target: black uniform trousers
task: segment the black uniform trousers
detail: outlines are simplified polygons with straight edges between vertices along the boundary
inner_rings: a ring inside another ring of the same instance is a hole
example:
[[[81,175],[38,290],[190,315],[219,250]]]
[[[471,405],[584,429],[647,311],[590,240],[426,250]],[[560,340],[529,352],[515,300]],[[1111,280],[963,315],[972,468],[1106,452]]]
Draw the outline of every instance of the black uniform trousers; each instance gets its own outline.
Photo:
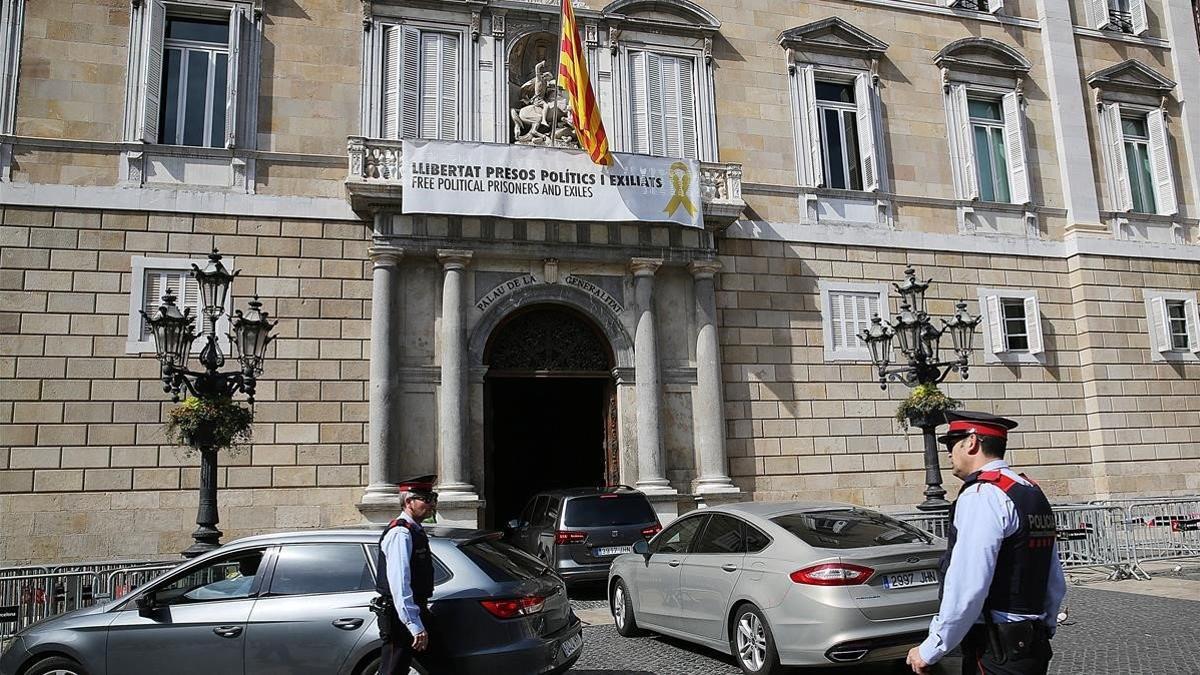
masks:
[[[425,651],[418,653],[412,649],[413,636],[404,624],[394,617],[395,628],[382,645],[379,675],[408,675],[414,656],[425,672],[433,674],[441,672],[437,662],[434,641],[431,639]],[[430,629],[432,618],[426,609],[421,610],[421,620],[431,637],[434,633]]]
[[[962,666],[962,675],[1046,675],[1052,656],[1052,651],[1048,634],[1044,630],[1039,630],[1028,649],[1023,650],[1017,655],[996,653],[1001,648],[988,639],[988,627],[983,624],[976,624],[969,631],[961,646],[963,655]]]

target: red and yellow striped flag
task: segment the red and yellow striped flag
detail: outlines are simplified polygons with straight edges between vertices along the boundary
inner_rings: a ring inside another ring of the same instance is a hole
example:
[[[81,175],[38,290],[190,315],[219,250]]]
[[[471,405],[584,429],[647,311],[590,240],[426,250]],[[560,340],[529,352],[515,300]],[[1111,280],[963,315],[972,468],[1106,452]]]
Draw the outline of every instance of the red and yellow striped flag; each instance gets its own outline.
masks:
[[[605,131],[596,100],[591,84],[585,55],[581,42],[571,0],[561,0],[562,26],[558,81],[558,86],[568,94],[570,107],[578,141],[583,149],[587,151],[593,162],[600,165],[610,165],[612,160]]]

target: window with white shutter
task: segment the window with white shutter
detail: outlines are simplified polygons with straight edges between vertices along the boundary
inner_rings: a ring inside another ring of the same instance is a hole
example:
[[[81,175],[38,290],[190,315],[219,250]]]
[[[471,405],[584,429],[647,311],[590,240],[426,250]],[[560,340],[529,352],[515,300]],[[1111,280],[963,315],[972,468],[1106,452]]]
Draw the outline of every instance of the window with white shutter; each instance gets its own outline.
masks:
[[[1000,13],[1004,7],[1004,0],[944,0],[945,5],[949,7],[968,10],[984,12],[989,12],[995,14]]]
[[[881,189],[882,179],[879,154],[877,98],[872,74],[865,72],[849,75],[842,73],[826,73],[811,64],[796,67],[795,85],[796,101],[799,178],[803,186],[870,192]]]
[[[250,133],[244,129],[255,63],[251,63],[256,24],[249,5],[233,4],[227,10],[206,5],[147,0],[133,17],[141,23],[135,32],[138,82],[131,90],[132,138],[148,143],[220,148],[237,148]]]
[[[1113,31],[1136,35],[1142,35],[1148,31],[1148,15],[1146,5],[1146,0],[1086,0],[1085,14],[1088,25],[1097,29]]]
[[[1002,94],[988,92],[974,93],[963,82],[949,85],[945,97],[951,153],[957,191],[960,199],[1027,205],[1031,200],[1023,111],[1019,94],[1015,91]]]
[[[1041,363],[1044,358],[1045,346],[1039,303],[1036,291],[1015,289],[984,289],[979,289],[979,303],[984,329],[984,352],[985,362],[1018,362]]]
[[[696,60],[691,57],[640,50],[629,50],[627,57],[627,76],[629,103],[629,146],[633,152],[669,157],[698,158],[698,148]]]
[[[1104,155],[1115,211],[1174,215],[1178,213],[1178,208],[1165,114],[1161,109],[1144,110],[1112,102],[1101,104],[1101,124],[1104,146]]]
[[[458,32],[440,31],[404,25],[383,25],[383,34],[381,130],[385,138],[421,138],[441,140],[457,140],[460,136],[461,123],[462,37]]]
[[[871,361],[868,346],[859,338],[859,334],[870,326],[873,317],[877,315],[887,321],[887,284],[869,284],[827,281],[821,281],[819,285],[822,307],[825,361]]]
[[[1200,314],[1197,310],[1197,296],[1195,292],[1156,290],[1144,290],[1148,334],[1152,360],[1158,361],[1188,359],[1200,356]]]
[[[197,283],[191,273],[193,262],[203,268],[208,262],[204,259],[191,259],[132,256],[131,263],[132,279],[129,308],[126,353],[141,353],[154,351],[154,342],[147,323],[139,310],[153,316],[163,301],[163,297],[169,290],[175,297],[175,304],[183,311],[189,307],[196,318],[195,330],[198,334],[202,328],[202,301]],[[217,333],[222,349],[228,349],[226,334],[229,330],[229,314],[232,304],[232,292],[227,297],[226,313],[218,322]],[[227,256],[223,262],[232,269],[235,262]],[[197,341],[196,350],[202,346]]]

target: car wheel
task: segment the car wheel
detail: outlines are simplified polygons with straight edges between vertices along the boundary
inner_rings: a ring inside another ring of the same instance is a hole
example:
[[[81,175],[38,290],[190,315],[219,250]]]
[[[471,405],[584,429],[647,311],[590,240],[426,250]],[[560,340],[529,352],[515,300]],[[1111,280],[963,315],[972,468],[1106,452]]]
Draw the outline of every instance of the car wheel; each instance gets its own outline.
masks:
[[[734,615],[730,638],[731,651],[744,673],[751,675],[776,675],[782,671],[778,653],[770,628],[763,613],[752,604],[745,604],[738,608]]]
[[[377,653],[365,661],[363,665],[355,672],[355,675],[379,675],[379,673],[381,662],[381,654]]]
[[[39,661],[26,671],[24,675],[87,675],[87,673],[81,665],[75,661],[66,657],[54,656]]]
[[[631,598],[627,586],[623,580],[618,579],[610,597],[610,607],[617,632],[624,637],[634,637],[642,633],[637,627]]]

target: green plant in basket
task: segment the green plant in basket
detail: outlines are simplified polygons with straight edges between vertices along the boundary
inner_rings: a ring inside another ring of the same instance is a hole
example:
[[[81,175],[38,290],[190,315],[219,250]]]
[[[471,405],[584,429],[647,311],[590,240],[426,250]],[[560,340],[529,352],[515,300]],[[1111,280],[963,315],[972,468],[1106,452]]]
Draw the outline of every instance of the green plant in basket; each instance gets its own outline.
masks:
[[[170,443],[193,450],[207,449],[218,450],[238,450],[252,439],[253,410],[234,401],[231,397],[209,398],[188,397],[168,413],[168,418],[164,428],[165,436]]]
[[[940,419],[946,410],[960,409],[963,405],[961,401],[948,396],[939,389],[935,383],[917,385],[906,398],[899,405],[895,416],[902,429],[907,430],[914,420],[929,419]]]

